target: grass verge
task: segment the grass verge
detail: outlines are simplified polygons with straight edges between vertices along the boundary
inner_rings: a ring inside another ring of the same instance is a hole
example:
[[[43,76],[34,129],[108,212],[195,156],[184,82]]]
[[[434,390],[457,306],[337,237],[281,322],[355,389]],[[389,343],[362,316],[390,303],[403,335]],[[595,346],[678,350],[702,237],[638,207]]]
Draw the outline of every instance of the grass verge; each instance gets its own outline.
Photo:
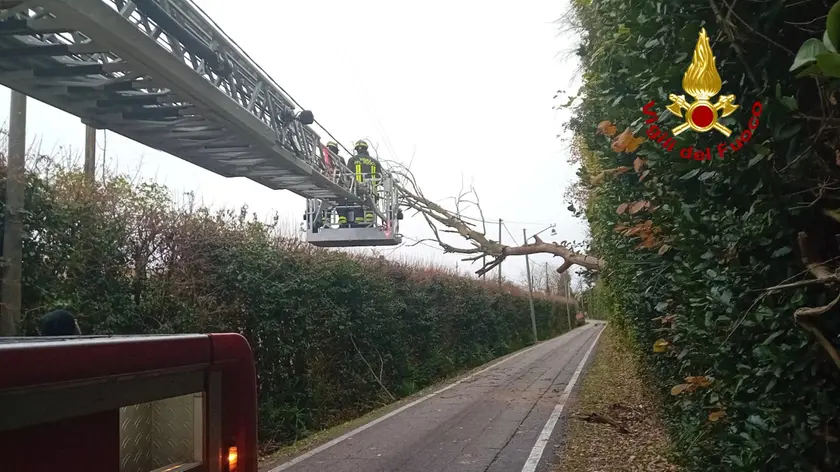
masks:
[[[643,380],[639,365],[629,347],[624,344],[611,326],[607,325],[606,330],[599,343],[593,364],[583,379],[580,392],[572,408],[566,438],[555,459],[554,472],[591,472],[622,471],[668,472],[680,470],[668,460],[669,444],[657,407]]]

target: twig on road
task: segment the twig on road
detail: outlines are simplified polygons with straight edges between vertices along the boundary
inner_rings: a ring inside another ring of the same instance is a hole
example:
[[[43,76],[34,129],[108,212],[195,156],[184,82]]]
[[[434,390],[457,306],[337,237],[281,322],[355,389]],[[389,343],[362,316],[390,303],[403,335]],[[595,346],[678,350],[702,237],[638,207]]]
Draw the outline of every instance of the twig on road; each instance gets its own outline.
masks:
[[[582,415],[576,414],[571,416],[573,418],[592,423],[597,423],[608,424],[616,428],[621,434],[626,434],[631,432],[623,425],[616,420],[609,416],[601,413],[594,412],[587,415]]]

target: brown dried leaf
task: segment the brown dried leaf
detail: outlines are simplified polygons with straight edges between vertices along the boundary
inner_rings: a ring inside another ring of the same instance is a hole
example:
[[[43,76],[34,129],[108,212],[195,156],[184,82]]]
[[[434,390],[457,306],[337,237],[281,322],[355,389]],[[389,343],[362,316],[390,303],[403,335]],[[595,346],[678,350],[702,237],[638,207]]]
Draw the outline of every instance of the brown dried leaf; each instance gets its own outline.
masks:
[[[645,161],[639,157],[637,157],[634,161],[633,165],[634,169],[638,174],[645,163]]]
[[[689,393],[693,392],[696,388],[693,384],[687,384],[679,384],[671,388],[671,395],[675,396],[684,393]]]
[[[664,244],[660,247],[658,253],[661,257],[663,255],[671,249],[670,245]]]
[[[627,209],[629,205],[627,204],[629,203],[622,203],[622,204],[618,206],[617,210],[616,210],[619,215],[623,214]]]
[[[635,152],[641,144],[645,141],[645,137],[633,137],[628,143],[626,147],[626,152]]]
[[[631,132],[629,127],[614,139],[611,145],[612,150],[616,152],[624,152],[632,140],[633,136]]]
[[[640,175],[639,180],[639,182],[641,182],[649,175],[650,171],[651,170],[646,170]]]
[[[722,418],[726,416],[726,414],[724,410],[718,410],[711,412],[708,417],[709,422],[716,422]]]
[[[646,207],[649,203],[648,201],[638,201],[633,203],[630,206],[630,215],[634,215]]]
[[[603,134],[610,137],[615,135],[617,131],[616,126],[612,124],[612,122],[608,120],[603,120],[605,121],[600,122],[597,126],[596,134]]]
[[[624,166],[618,166],[620,167],[605,170],[594,176],[590,180],[591,184],[595,185],[599,185],[605,181],[608,176],[620,175],[630,170],[630,167]]]
[[[690,376],[685,378],[685,381],[690,384],[705,388],[711,386],[712,381],[706,376]]]

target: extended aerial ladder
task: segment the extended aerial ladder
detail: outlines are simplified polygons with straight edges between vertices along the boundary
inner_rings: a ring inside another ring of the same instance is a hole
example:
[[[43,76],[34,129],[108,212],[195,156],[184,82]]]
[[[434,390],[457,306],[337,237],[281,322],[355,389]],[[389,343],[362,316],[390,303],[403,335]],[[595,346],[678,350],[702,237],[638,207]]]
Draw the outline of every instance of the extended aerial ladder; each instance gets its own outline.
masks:
[[[319,136],[309,125],[316,123],[312,112],[302,108],[191,0],[0,0],[0,84],[79,117],[84,123],[98,129],[106,129],[226,177],[245,177],[272,189],[291,191],[307,199],[306,235],[310,244],[335,247],[396,245],[400,243],[397,188],[390,173],[381,171],[378,182],[357,182],[346,167],[325,165],[327,158]],[[363,206],[374,210],[376,222],[366,228],[341,228],[323,225],[325,214],[328,221],[338,208]]]

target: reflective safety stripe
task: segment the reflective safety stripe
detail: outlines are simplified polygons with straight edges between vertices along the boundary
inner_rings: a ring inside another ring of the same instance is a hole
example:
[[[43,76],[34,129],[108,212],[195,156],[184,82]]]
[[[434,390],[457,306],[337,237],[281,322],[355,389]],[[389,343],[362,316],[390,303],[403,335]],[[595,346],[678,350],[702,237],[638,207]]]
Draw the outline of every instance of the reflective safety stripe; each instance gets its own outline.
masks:
[[[375,179],[377,170],[376,165],[371,165],[371,179]]]
[[[355,165],[356,179],[358,182],[362,182],[363,178],[362,171],[362,165],[360,161],[357,161]]]
[[[366,222],[373,222],[375,217],[375,214],[371,212],[366,212],[364,216]]]

